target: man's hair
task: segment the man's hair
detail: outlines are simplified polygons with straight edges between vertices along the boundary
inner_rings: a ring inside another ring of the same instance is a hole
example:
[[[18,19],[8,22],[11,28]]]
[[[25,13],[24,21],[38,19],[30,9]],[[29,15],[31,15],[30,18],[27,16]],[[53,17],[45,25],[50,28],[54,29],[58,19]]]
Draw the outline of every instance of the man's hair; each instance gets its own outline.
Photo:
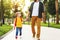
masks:
[[[37,0],[34,0],[35,3]],[[41,0],[39,0],[39,1],[40,1]]]

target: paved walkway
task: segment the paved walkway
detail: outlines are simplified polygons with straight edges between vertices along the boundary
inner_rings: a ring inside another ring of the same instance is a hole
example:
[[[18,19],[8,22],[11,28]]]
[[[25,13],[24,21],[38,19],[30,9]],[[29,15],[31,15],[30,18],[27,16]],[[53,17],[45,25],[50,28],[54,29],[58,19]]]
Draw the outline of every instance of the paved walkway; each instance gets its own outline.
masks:
[[[60,40],[60,29],[51,28],[45,27],[41,27],[41,40]],[[31,29],[30,25],[23,25],[22,36],[22,38],[19,37],[17,40],[33,40],[32,36]],[[16,40],[15,37],[15,30],[12,31],[12,32],[7,35],[7,36],[0,40]],[[36,39],[35,38],[35,40],[36,40]]]

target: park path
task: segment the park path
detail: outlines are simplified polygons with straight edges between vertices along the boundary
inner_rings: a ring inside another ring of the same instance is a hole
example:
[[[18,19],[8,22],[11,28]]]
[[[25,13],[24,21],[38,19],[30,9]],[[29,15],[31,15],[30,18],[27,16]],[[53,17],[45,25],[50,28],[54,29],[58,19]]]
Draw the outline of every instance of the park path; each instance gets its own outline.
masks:
[[[60,29],[51,28],[47,27],[41,27],[41,40],[60,40]],[[19,37],[17,40],[33,40],[32,36],[31,29],[30,25],[23,25],[22,34],[22,38]],[[16,40],[15,37],[15,30],[12,30],[12,32],[10,32],[7,36],[0,40]],[[36,38],[34,39],[36,40]],[[35,26],[35,28],[36,28],[36,27]]]

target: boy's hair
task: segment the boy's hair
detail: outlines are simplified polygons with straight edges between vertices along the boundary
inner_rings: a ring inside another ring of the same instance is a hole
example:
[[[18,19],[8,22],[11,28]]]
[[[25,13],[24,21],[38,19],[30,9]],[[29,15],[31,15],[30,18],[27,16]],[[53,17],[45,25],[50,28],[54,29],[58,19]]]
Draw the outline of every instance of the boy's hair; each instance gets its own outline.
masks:
[[[23,12],[16,12],[16,18],[18,14],[21,14],[21,17],[23,17]]]

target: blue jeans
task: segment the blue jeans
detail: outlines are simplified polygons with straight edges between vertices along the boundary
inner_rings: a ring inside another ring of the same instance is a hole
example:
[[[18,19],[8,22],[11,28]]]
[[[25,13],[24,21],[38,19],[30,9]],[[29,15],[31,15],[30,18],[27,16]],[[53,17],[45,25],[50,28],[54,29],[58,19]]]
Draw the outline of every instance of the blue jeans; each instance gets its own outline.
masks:
[[[16,27],[16,36],[18,36],[18,31],[20,31],[20,37],[22,34],[22,28],[20,28]]]

